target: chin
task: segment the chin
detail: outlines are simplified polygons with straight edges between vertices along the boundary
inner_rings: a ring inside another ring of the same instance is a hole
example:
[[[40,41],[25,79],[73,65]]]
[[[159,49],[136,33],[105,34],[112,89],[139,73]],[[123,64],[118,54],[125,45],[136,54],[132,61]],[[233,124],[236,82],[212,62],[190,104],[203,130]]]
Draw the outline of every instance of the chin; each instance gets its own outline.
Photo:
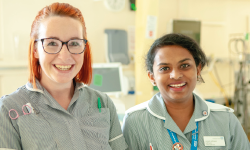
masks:
[[[187,98],[187,95],[181,94],[172,94],[167,96],[169,97],[169,98],[173,100],[179,101],[180,99],[180,101]]]
[[[179,94],[181,95],[174,95],[170,96],[172,95],[169,96],[174,100],[179,101],[182,102],[180,101],[185,101],[190,98],[190,96],[186,94],[185,95]]]
[[[71,79],[67,78],[67,79],[60,78],[56,78],[56,80],[54,77],[54,81],[58,83],[63,83],[61,84],[72,82],[73,78]]]
[[[170,95],[169,97],[174,100],[184,99],[183,98],[182,96],[174,96]]]

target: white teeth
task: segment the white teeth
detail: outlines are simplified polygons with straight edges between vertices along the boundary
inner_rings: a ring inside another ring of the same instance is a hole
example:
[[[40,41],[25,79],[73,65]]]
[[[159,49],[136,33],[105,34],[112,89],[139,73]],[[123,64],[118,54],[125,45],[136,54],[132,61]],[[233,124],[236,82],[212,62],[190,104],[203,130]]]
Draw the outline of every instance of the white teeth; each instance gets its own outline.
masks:
[[[168,85],[172,87],[177,87],[177,88],[185,85],[187,83],[182,83],[180,84],[176,84]]]
[[[70,69],[72,65],[65,65],[67,66],[59,65],[55,65],[57,69],[58,68],[60,70],[69,70]]]

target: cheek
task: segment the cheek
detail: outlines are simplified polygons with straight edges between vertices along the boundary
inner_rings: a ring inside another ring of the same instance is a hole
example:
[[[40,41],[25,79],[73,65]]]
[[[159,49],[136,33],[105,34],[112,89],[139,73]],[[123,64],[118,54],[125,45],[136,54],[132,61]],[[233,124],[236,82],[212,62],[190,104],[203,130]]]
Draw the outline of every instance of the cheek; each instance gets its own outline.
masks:
[[[155,80],[159,85],[164,85],[168,83],[169,75],[167,74],[158,74],[154,76],[156,77]]]
[[[188,73],[190,77],[197,78],[197,70],[198,69],[194,68],[190,70],[189,71]]]
[[[77,63],[79,66],[80,68],[82,66],[84,59],[84,55],[82,54],[78,55],[77,54],[74,58]]]
[[[197,78],[197,73],[198,72],[194,71],[191,73],[190,74],[189,78],[191,79],[194,84],[196,84]]]
[[[40,65],[42,65],[43,66],[47,64],[47,65],[51,63],[53,60],[55,56],[47,54],[46,54],[43,52],[39,52],[39,61]]]

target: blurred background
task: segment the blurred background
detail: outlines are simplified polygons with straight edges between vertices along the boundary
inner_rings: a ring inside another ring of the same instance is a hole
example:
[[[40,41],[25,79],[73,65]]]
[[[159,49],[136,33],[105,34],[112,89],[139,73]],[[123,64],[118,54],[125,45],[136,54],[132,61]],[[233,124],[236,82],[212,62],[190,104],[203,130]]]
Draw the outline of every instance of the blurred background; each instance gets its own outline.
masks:
[[[68,3],[80,9],[84,17],[87,30],[87,37],[92,49],[94,68],[93,80],[97,80],[90,86],[99,86],[101,91],[112,84],[115,89],[109,89],[109,91],[105,91],[114,101],[117,107],[119,117],[121,121],[125,111],[130,107],[148,100],[156,93],[158,92],[158,88],[152,86],[148,79],[144,64],[144,57],[152,43],[158,38],[167,33],[183,33],[195,39],[200,45],[208,57],[209,61],[209,65],[203,70],[202,77],[206,83],[198,83],[195,92],[208,101],[226,105],[235,109],[235,113],[247,133],[250,133],[250,110],[249,90],[250,74],[249,66],[250,60],[250,45],[249,41],[250,25],[250,0],[60,0],[56,1],[52,0],[0,0],[0,97],[11,93],[27,82],[28,76],[28,52],[29,36],[32,22],[37,14],[44,6],[49,5],[54,2],[63,2]],[[116,68],[117,72],[109,75],[118,76],[117,81],[110,81],[107,85],[103,82],[110,71],[106,73],[99,70],[107,70]]]

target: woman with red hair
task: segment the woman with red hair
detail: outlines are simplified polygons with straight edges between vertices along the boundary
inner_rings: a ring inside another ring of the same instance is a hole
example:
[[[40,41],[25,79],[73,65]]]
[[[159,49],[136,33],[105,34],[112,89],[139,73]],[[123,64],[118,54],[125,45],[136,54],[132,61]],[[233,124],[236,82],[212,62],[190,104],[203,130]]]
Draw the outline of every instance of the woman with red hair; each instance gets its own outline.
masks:
[[[49,6],[44,7],[38,14],[33,22],[30,35],[29,58],[29,67],[30,73],[29,78],[29,82],[10,95],[1,98],[2,104],[0,111],[0,148],[24,150],[29,149],[36,149],[40,150],[55,149],[66,150],[73,149],[78,150],[82,149],[95,150],[99,150],[103,149],[107,150],[116,149],[123,150],[127,148],[118,119],[115,106],[108,96],[98,91],[89,88],[84,85],[90,84],[92,78],[91,55],[91,51],[87,37],[84,19],[79,9],[65,3],[54,3]]]

